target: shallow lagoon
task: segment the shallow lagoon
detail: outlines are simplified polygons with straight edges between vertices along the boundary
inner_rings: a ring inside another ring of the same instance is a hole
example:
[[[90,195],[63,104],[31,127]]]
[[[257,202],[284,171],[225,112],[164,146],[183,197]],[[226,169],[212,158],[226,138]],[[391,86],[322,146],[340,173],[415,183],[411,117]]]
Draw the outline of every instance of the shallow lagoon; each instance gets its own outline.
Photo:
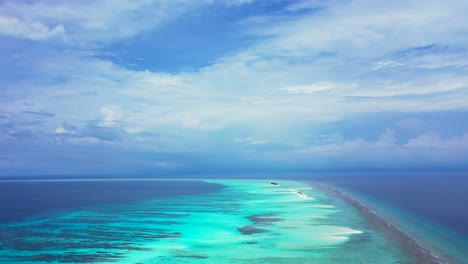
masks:
[[[155,189],[155,198],[146,197],[137,201],[113,203],[90,204],[73,209],[58,211],[0,225],[0,262],[5,263],[107,263],[313,263],[412,263],[401,249],[377,231],[371,229],[367,221],[353,207],[341,200],[327,195],[302,182],[288,181],[278,181],[276,186],[265,180],[205,180],[206,183],[215,184],[221,187],[204,193],[188,194],[182,192],[182,196],[156,195],[164,190]],[[102,192],[112,192],[112,189],[103,189]],[[147,181],[138,181],[144,185]]]

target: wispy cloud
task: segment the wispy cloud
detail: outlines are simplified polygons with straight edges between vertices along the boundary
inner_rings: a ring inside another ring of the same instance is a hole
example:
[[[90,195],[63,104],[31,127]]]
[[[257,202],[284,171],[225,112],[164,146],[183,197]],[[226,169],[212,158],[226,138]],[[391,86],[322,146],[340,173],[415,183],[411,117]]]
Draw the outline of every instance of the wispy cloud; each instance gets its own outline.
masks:
[[[52,113],[41,111],[22,111],[22,113],[43,117],[53,117],[56,116]]]

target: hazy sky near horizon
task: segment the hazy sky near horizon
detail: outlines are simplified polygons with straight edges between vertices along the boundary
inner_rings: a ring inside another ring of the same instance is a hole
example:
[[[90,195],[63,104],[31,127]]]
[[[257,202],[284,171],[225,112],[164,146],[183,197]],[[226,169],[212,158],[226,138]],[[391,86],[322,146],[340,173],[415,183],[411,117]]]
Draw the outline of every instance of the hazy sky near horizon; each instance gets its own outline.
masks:
[[[10,1],[0,1],[0,174],[158,173],[353,170],[458,170],[468,168],[468,7],[466,0],[435,1],[431,0],[393,1],[333,0],[329,1],[181,0],[144,0]]]

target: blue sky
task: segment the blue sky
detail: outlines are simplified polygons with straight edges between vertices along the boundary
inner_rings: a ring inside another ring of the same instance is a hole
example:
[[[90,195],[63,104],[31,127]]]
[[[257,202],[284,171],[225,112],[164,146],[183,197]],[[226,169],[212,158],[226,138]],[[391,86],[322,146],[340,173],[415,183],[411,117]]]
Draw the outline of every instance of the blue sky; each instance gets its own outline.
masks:
[[[39,174],[139,174],[314,171],[465,170],[468,166],[468,27],[467,19],[468,3],[462,0],[364,1],[359,0],[331,1],[180,0],[176,1],[154,0],[128,1],[107,0],[87,1],[17,1],[0,1],[0,175]]]

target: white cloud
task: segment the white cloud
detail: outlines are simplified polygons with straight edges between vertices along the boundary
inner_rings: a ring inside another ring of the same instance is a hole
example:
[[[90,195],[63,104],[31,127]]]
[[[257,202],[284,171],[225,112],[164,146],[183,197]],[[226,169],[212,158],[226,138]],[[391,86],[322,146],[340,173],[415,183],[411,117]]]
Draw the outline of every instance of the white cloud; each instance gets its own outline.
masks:
[[[93,137],[81,137],[79,138],[68,138],[67,140],[72,143],[75,144],[96,145],[97,144],[103,143],[103,141],[97,138]]]
[[[403,66],[404,64],[400,62],[396,61],[388,60],[384,61],[380,61],[374,64],[372,68],[372,70],[378,70],[384,68],[392,67]]]
[[[427,133],[419,136],[413,139],[408,140],[406,147],[415,148],[438,149],[450,149],[454,150],[459,149],[464,149],[468,152],[468,133],[466,133],[461,136],[455,136],[447,138],[443,138],[438,135],[434,133]]]
[[[356,89],[349,90],[346,95],[351,96],[385,97],[389,97],[411,95],[427,95],[458,90],[468,88],[468,78],[464,76],[459,76],[453,73],[435,73],[431,75],[416,77],[414,79],[406,80],[393,80],[383,79],[380,83],[376,83],[374,87],[369,87],[369,84],[354,86]],[[412,101],[417,102],[422,98],[415,97]]]
[[[356,0],[352,1],[334,1],[321,13],[298,20],[293,20],[280,27],[269,27],[264,34],[276,37],[273,48],[292,52],[292,54],[298,54],[302,51],[340,49],[351,51],[356,55],[371,56],[376,53],[390,51],[400,47],[417,46],[430,44],[444,36],[446,41],[456,39],[466,41],[466,37],[457,36],[460,31],[466,31],[468,27],[463,21],[465,12],[468,8],[464,1],[450,1],[450,4],[436,1],[367,1]]]
[[[390,129],[386,129],[379,137],[375,144],[376,147],[394,147],[396,143],[397,139],[394,130]]]
[[[318,82],[320,83],[315,83],[307,85],[295,86],[290,86],[282,88],[279,89],[282,90],[290,94],[310,94],[322,91],[325,91],[334,89],[335,87],[332,83],[324,82]]]
[[[119,106],[105,106],[100,109],[100,113],[102,117],[102,121],[98,124],[106,127],[112,127],[112,126],[121,124],[124,118],[124,114],[121,107]]]
[[[369,166],[403,167],[417,165],[433,166],[451,164],[458,166],[462,166],[467,165],[466,157],[468,154],[468,133],[464,133],[463,135],[444,138],[434,133],[428,133],[422,134],[414,138],[409,139],[404,143],[398,144],[394,131],[390,129],[386,129],[376,141],[365,140],[359,137],[341,142],[321,144],[297,149],[299,156],[314,160],[319,164],[323,162],[329,163],[336,162],[338,166],[342,162],[351,164],[355,166],[363,162]]]
[[[54,134],[62,135],[63,134],[75,134],[75,132],[73,131],[71,131],[63,127],[58,127],[54,130]]]
[[[407,63],[413,67],[429,69],[438,69],[448,67],[455,67],[460,68],[468,65],[468,57],[464,51],[462,52],[451,52],[431,54],[432,53],[420,55],[408,59]]]
[[[0,16],[0,34],[29,39],[34,40],[41,40],[48,39],[54,37],[64,37],[66,32],[64,27],[61,23],[52,27],[49,27],[40,22],[36,22],[22,21],[14,17],[8,17]]]
[[[308,10],[309,9],[322,8],[328,6],[326,5],[331,3],[331,1],[323,2],[325,1],[315,0],[302,0],[300,1],[295,1],[286,8],[286,10],[291,12]]]
[[[160,1],[116,1],[101,0],[88,2],[84,4],[80,1],[52,2],[47,1],[26,3],[8,1],[0,5],[0,13],[6,13],[18,20],[24,17],[31,21],[38,21],[38,23],[57,23],[62,25],[69,29],[69,44],[78,45],[94,41],[108,41],[132,36],[140,32],[149,30],[178,13],[178,11],[173,4]],[[156,4],[160,4],[157,9],[152,4]],[[184,5],[181,5],[180,11],[184,10]],[[142,19],[147,16],[153,19]]]
[[[270,143],[266,140],[262,140],[254,139],[250,137],[245,137],[243,138],[235,138],[234,140],[235,142],[244,143],[252,145],[260,145],[266,144]]]
[[[196,12],[200,8],[206,5],[222,4],[228,6],[236,6],[250,3],[254,0],[228,0],[224,1],[210,0],[185,0],[177,1],[155,0],[137,0],[133,1],[121,0],[97,0],[95,1],[4,1],[0,3],[0,29],[12,36],[29,38],[35,40],[45,39],[52,36],[65,34],[65,28],[69,29],[66,42],[71,45],[82,45],[94,47],[96,43],[113,41],[131,37],[141,33],[148,32],[184,14]],[[57,26],[49,28],[48,24]],[[2,18],[2,14],[7,17]]]

